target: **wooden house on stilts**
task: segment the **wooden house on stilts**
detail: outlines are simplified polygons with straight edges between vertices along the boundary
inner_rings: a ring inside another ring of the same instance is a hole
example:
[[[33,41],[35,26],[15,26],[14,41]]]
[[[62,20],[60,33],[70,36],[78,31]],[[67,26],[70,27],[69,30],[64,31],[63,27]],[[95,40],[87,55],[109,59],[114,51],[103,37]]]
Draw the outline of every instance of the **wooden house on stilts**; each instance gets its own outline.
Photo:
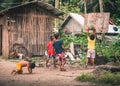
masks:
[[[50,38],[49,38],[53,31],[53,22],[54,18],[59,18],[62,14],[63,16],[63,12],[59,10],[48,4],[41,1],[35,1],[31,2],[28,2],[24,4],[20,5],[10,8],[0,11],[0,55],[3,56],[8,56],[10,52],[15,51],[22,53],[26,55],[44,55],[44,53],[46,49],[46,45],[48,42]]]

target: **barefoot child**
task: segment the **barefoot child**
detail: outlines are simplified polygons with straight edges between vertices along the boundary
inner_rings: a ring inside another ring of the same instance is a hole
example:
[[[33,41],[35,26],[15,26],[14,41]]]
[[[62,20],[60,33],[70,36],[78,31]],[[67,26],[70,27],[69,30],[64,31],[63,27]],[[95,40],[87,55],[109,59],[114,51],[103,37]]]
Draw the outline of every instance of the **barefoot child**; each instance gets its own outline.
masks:
[[[49,43],[48,41],[47,48],[48,58],[46,60],[46,67],[48,67],[48,63],[50,58],[53,58],[53,62],[55,69],[56,67],[56,62],[55,57],[56,59],[55,54],[55,52],[53,46],[53,42],[54,44],[55,38],[52,36],[50,36],[51,41]]]
[[[86,64],[85,68],[87,69],[88,61],[90,58],[93,68],[95,68],[94,64],[95,54],[95,49],[96,35],[96,31],[94,27],[95,26],[90,26],[92,27],[88,28],[87,34],[88,44],[88,49],[87,53]],[[91,35],[89,34],[89,30],[92,30],[93,33]]]
[[[56,57],[58,57],[60,62],[60,71],[65,71],[64,66],[66,62],[66,59],[64,53],[65,48],[64,47],[63,42],[64,41],[60,40],[60,35],[61,34],[57,33],[54,35],[56,39],[53,45],[54,49],[55,49]]]
[[[27,67],[29,73],[31,74],[32,73],[32,69],[35,68],[35,63],[31,63],[28,61],[21,61],[17,63],[16,68],[17,69],[13,69],[11,73],[12,74],[17,74],[15,73],[22,74],[23,73],[23,69],[21,68],[26,67]]]

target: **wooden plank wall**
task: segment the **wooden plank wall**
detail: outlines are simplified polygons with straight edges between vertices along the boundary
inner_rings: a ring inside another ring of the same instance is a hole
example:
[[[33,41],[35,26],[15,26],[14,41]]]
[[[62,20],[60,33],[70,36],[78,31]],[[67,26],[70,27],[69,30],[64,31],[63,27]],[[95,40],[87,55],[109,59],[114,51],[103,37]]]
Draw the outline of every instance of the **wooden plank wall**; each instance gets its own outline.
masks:
[[[45,49],[46,51],[46,46],[49,40],[49,37],[52,33],[52,23],[53,19],[50,15],[46,15],[43,11],[39,12],[38,12],[34,10],[30,10],[30,13],[28,13],[28,9],[25,9],[23,14],[17,14],[9,15],[11,18],[15,20],[15,23],[13,23],[8,27],[10,28],[9,35],[9,48],[10,48],[9,52],[16,50],[17,51],[25,54],[28,55],[32,54],[33,55],[44,55]]]

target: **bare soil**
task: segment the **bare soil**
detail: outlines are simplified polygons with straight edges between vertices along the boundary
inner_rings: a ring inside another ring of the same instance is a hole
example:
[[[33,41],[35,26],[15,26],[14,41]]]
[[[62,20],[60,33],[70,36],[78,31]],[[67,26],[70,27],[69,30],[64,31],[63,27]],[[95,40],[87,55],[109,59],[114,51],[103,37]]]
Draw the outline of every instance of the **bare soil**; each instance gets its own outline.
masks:
[[[16,61],[4,60],[0,58],[0,86],[93,86],[92,84],[88,82],[87,83],[83,82],[85,83],[78,81],[76,81],[75,78],[79,75],[83,73],[89,73],[93,71],[93,69],[90,69],[86,70],[82,67],[71,67],[68,65],[67,65],[64,67],[68,70],[66,71],[59,71],[59,67],[55,69],[56,68],[51,67],[47,68],[43,67],[37,67],[33,70],[33,74],[28,74],[27,68],[25,68],[23,69],[24,73],[19,75],[18,74],[16,75],[11,75],[12,68],[13,69],[16,65]]]

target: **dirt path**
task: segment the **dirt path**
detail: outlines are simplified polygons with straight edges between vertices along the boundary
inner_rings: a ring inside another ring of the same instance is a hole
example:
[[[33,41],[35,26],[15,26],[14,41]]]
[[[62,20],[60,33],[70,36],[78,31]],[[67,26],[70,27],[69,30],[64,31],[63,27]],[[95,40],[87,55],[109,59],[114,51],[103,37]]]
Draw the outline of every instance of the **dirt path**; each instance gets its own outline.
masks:
[[[15,67],[16,62],[7,61],[0,59],[0,86],[90,86],[90,83],[82,83],[75,80],[76,76],[80,75],[80,74],[93,71],[94,70],[86,70],[76,69],[72,69],[68,68],[67,71],[63,72],[59,71],[59,68],[55,69],[51,67],[52,68],[37,67],[33,70],[33,74],[28,74],[28,72],[26,68],[22,69],[24,70],[24,74],[20,75],[14,75],[14,76],[10,74],[11,70]],[[66,67],[67,69],[67,66]]]

